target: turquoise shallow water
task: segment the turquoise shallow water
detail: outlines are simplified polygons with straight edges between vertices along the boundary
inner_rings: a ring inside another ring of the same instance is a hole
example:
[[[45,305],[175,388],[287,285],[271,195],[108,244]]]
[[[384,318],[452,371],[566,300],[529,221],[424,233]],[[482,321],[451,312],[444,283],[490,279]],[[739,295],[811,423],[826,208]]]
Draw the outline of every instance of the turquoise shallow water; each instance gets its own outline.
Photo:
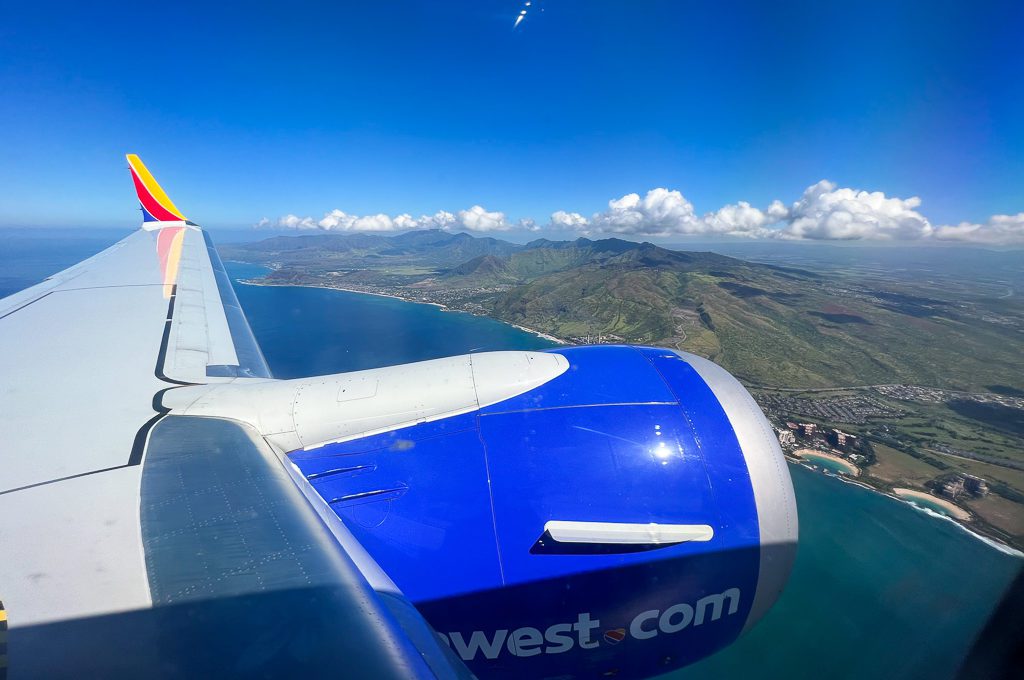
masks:
[[[803,457],[808,461],[808,462],[835,473],[844,473],[849,474],[850,471],[848,467],[840,463],[823,456],[808,454]]]
[[[801,521],[801,542],[793,575],[783,597],[765,619],[740,641],[712,657],[671,676],[680,680],[729,677],[798,678],[924,677],[945,678],[951,676],[1023,562],[987,546],[952,523],[863,488],[793,465],[791,469]],[[475,349],[535,349],[550,345],[542,339],[496,321],[387,298],[317,289],[235,286],[259,342],[276,376],[287,377],[356,369],[455,354]],[[250,276],[259,269],[228,264],[234,276]]]

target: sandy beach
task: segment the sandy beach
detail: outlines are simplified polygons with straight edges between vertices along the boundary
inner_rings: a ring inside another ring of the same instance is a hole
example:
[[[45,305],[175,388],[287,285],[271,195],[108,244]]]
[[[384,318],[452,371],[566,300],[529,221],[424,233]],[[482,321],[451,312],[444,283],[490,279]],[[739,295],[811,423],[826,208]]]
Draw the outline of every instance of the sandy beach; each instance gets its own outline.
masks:
[[[925,505],[937,506],[943,508],[953,517],[959,520],[965,520],[970,518],[970,513],[959,506],[945,499],[940,498],[929,493],[910,489],[900,488],[895,488],[892,492],[902,499],[911,501],[916,500],[920,501]]]
[[[814,462],[814,458],[824,459],[833,462],[843,468],[846,473],[852,476],[859,476],[859,469],[853,464],[838,456],[831,454],[811,449],[797,449],[794,454],[802,459]]]
[[[565,345],[570,344],[569,342],[542,332],[520,325],[507,322],[502,322],[513,326],[525,332],[530,333],[547,340],[555,343]],[[495,319],[499,321],[501,319]]]

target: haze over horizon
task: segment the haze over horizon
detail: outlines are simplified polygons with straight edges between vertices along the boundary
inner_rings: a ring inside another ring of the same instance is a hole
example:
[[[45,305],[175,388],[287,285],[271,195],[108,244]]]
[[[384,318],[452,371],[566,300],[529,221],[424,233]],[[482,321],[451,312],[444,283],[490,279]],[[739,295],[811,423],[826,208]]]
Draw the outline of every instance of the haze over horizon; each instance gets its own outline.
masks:
[[[852,7],[805,2],[778,5],[548,1],[515,25],[522,2],[397,2],[336,6],[300,3],[248,11],[186,3],[173,9],[120,5],[63,8],[60,22],[45,5],[12,6],[0,31],[0,117],[8,162],[0,165],[0,226],[136,226],[137,216],[122,153],[139,153],[188,216],[213,229],[252,227],[386,232],[422,228],[502,234],[511,240],[610,236],[670,243],[728,236],[784,240],[1024,244],[1024,165],[1024,88],[1018,76],[1024,61],[1013,39],[1024,13],[1017,3],[912,5],[875,2]],[[156,26],[177,48],[155,50],[148,32]]]

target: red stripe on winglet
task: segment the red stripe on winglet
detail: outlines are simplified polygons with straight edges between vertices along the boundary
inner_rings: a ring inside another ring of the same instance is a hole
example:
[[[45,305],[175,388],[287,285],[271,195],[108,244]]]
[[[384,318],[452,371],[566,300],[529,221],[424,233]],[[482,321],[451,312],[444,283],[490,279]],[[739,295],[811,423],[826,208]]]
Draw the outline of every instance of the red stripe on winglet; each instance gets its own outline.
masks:
[[[140,201],[145,209],[154,217],[159,221],[181,221],[181,218],[165,209],[151,194],[137,175],[134,168],[130,168],[133,181]]]

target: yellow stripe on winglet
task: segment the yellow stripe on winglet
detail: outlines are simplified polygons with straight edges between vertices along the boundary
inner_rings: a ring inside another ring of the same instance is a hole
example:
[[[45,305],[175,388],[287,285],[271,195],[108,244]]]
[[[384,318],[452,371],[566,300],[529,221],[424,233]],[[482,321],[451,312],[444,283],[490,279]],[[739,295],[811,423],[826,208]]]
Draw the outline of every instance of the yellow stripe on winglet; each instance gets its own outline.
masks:
[[[129,163],[145,186],[156,201],[167,210],[182,220],[186,220],[182,213],[176,207],[171,200],[160,186],[141,160],[137,154],[126,154]]]
[[[1,608],[0,609],[0,622],[6,621],[7,619],[7,615],[6,611]]]

